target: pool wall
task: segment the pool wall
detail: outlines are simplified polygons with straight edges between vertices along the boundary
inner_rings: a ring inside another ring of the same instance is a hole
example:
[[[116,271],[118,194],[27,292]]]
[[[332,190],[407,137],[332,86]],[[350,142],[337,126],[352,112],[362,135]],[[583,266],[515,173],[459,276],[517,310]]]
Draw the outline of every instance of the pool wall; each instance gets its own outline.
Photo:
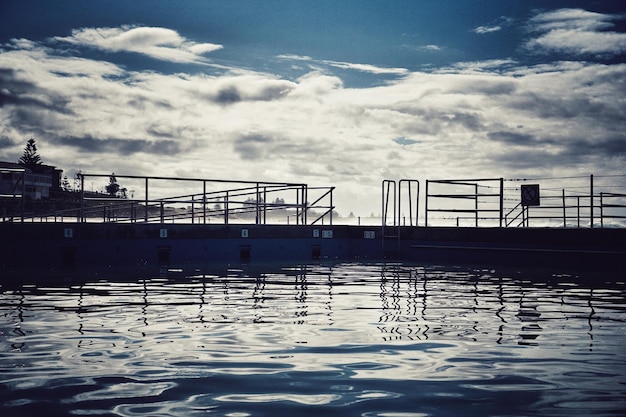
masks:
[[[416,261],[433,263],[512,264],[562,265],[576,267],[590,266],[608,268],[621,268],[626,258],[626,229],[495,228],[389,227],[334,225],[330,226],[290,225],[231,225],[77,223],[76,223],[0,223],[0,267],[4,274],[16,271],[39,271],[146,266],[166,266],[170,268],[197,268],[216,263],[305,262],[329,260],[347,261],[388,260]]]

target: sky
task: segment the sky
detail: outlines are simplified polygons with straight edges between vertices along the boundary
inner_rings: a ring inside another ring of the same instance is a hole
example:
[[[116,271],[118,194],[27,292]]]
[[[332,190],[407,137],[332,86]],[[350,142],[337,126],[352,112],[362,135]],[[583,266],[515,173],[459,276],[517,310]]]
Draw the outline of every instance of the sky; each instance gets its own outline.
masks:
[[[86,173],[294,182],[336,187],[334,199],[338,214],[364,216],[380,211],[381,182],[386,179],[527,178],[626,173],[626,6],[622,1],[510,0],[457,0],[227,1],[193,0],[163,1],[1,0],[0,7],[0,161],[17,162],[29,138],[35,139],[42,162],[61,168],[70,179],[79,171]]]

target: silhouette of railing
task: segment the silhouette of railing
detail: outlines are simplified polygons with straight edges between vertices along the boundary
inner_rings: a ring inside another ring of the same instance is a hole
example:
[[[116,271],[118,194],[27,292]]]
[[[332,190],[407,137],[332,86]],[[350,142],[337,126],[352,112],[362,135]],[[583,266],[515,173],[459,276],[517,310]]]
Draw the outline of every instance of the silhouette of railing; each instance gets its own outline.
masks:
[[[432,214],[437,213],[453,214],[458,213],[466,213],[472,216],[456,216],[456,227],[460,226],[461,220],[471,219],[474,227],[479,227],[481,221],[487,221],[500,227],[503,225],[504,197],[504,178],[484,178],[480,179],[432,180],[426,180],[425,211],[425,226],[428,226],[429,219],[432,220]],[[490,185],[494,183],[498,184],[496,186]],[[435,187],[437,192],[432,192]]]
[[[111,175],[79,173],[80,184],[79,201],[76,207],[39,215],[22,213],[22,221],[62,221],[70,219],[79,222],[95,221],[124,223],[149,222],[161,223],[168,222],[180,222],[204,224],[217,222],[227,224],[231,222],[260,224],[277,223],[314,224],[327,221],[331,225],[333,221],[333,195],[334,187],[310,187],[306,184],[259,181],[244,181],[190,178],[133,176],[134,175],[115,175],[116,179],[144,186],[142,191],[131,190],[131,197],[127,197],[85,192],[85,184],[88,179],[111,178]],[[180,193],[183,189],[191,191],[201,186],[201,191]],[[309,197],[316,198],[312,204],[307,201]],[[177,192],[174,196],[166,193]]]
[[[499,179],[449,180],[427,181],[425,200],[426,209],[425,224],[437,221],[437,225],[453,224],[458,227],[465,224],[476,227],[480,226],[513,227],[571,227],[575,228],[588,227],[626,227],[626,194],[617,191],[626,187],[626,175],[616,175],[596,176],[589,176],[524,179]],[[525,201],[524,187],[536,187],[536,201]],[[452,191],[445,193],[432,193],[432,184],[454,187]],[[449,203],[432,208],[433,203],[444,200]],[[431,215],[440,213],[453,214],[435,218]],[[488,185],[488,181],[500,181],[499,185]],[[454,213],[469,213],[469,216],[458,215],[454,217]],[[567,180],[568,184],[563,188],[563,180]],[[504,186],[512,182],[514,186]]]

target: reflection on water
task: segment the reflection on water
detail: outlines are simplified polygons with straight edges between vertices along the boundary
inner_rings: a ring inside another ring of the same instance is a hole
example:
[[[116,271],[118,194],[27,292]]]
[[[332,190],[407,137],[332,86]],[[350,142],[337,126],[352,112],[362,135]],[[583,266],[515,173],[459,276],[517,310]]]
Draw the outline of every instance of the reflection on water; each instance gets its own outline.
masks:
[[[598,275],[584,278],[580,276],[402,265],[339,264],[295,266],[254,272],[241,268],[210,274],[161,276],[149,279],[66,280],[56,284],[27,284],[3,283],[0,295],[0,408],[3,416],[54,415],[182,416],[211,414],[236,416],[285,415],[431,416],[476,415],[622,415],[626,409],[626,355],[624,349],[626,322],[626,285],[621,278]]]

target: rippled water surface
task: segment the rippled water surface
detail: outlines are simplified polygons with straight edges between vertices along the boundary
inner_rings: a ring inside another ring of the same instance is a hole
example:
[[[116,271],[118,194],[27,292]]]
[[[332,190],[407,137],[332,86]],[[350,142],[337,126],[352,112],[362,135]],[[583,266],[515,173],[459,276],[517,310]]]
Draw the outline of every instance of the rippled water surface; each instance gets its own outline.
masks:
[[[614,416],[626,414],[626,287],[623,278],[599,272],[583,276],[535,271],[506,271],[389,264],[337,264],[258,269],[226,269],[218,273],[187,276],[174,271],[151,278],[68,278],[25,284],[3,281],[0,293],[0,416],[96,415],[101,416],[303,416],[307,415],[360,416]]]

